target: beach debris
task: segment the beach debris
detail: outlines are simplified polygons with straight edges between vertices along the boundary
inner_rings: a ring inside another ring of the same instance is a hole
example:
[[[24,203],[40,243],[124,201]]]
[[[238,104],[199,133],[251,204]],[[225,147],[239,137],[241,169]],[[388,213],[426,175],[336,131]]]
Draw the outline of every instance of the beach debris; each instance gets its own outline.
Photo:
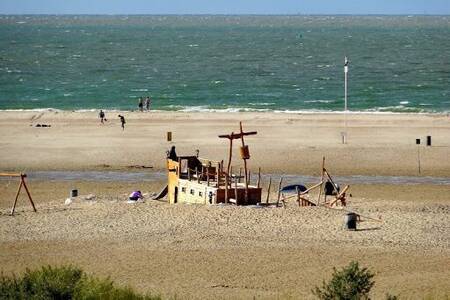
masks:
[[[64,203],[65,205],[69,205],[75,202],[76,201],[87,201],[92,203],[98,197],[94,194],[90,194],[86,195],[79,195],[67,198]]]
[[[89,194],[85,196],[82,196],[83,201],[84,200],[91,201],[96,199],[96,195],[92,194]]]
[[[34,126],[36,127],[51,127],[51,125],[47,124],[39,124],[39,123]]]
[[[317,206],[322,205],[331,208],[345,207],[347,203],[347,193],[350,187],[349,185],[345,186],[341,191],[339,184],[335,183],[329,172],[325,167],[325,158],[323,156],[320,182],[308,188],[301,184],[288,185],[282,188],[282,182],[283,178],[280,179],[278,194],[277,205],[278,207],[280,200],[285,208],[286,206],[286,201],[294,198],[299,206]],[[310,192],[318,188],[318,194],[317,199],[315,202],[310,195]]]
[[[29,190],[27,185],[25,179],[28,176],[24,173],[0,173],[0,177],[20,178],[19,186],[16,195],[10,214],[12,217],[14,214],[19,195],[22,188],[23,186],[27,194],[29,200],[31,204],[34,211],[35,212],[37,211]],[[9,186],[9,185],[10,184],[6,185]]]

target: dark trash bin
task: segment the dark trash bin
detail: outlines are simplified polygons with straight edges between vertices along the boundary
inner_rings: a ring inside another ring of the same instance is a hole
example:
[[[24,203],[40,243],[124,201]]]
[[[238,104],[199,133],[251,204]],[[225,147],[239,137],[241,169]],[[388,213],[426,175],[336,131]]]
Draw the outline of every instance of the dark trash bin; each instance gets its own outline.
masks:
[[[358,215],[355,213],[348,213],[345,215],[344,222],[345,229],[350,230],[356,230],[357,228],[357,221]]]

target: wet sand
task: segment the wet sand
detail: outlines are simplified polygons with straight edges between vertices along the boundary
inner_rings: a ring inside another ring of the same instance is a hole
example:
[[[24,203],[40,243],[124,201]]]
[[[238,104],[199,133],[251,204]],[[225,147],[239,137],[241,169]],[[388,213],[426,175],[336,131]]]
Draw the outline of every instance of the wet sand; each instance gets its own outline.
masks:
[[[304,174],[317,174],[320,170],[322,156],[327,157],[327,166],[336,173],[342,175],[418,175],[418,148],[415,143],[417,137],[424,143],[420,146],[421,176],[450,176],[450,117],[442,115],[363,114],[347,115],[347,144],[341,143],[341,132],[345,131],[345,116],[341,114],[310,114],[238,113],[234,114],[216,113],[194,113],[156,112],[152,113],[122,112],[127,118],[126,128],[122,132],[116,112],[107,112],[108,122],[101,126],[95,112],[28,112],[0,112],[0,156],[0,170],[69,170],[92,169],[125,169],[131,165],[150,166],[157,171],[165,168],[165,152],[172,144],[176,145],[179,155],[193,155],[196,149],[200,149],[200,156],[220,161],[227,160],[228,140],[218,138],[218,134],[226,134],[239,131],[239,121],[243,121],[244,131],[258,131],[257,136],[251,136],[246,139],[251,155],[250,166],[254,171],[260,166],[265,173]],[[432,147],[425,147],[426,135],[432,136]],[[170,130],[173,134],[173,143],[166,142],[166,134]],[[35,128],[36,124],[50,124],[51,128]],[[237,164],[238,150],[236,149],[233,164]]]

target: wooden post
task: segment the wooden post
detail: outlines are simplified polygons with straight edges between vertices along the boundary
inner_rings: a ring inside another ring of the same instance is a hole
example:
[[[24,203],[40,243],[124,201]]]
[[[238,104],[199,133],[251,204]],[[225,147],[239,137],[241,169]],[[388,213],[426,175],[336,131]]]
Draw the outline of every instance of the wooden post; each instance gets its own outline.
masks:
[[[271,184],[272,180],[270,176],[269,181],[268,188],[267,192],[266,203],[269,203],[269,199],[271,187]]]
[[[248,182],[247,165],[247,159],[245,158],[243,158],[244,162],[245,184],[245,202],[249,201],[248,200]],[[243,133],[242,122],[240,122],[240,129],[241,139],[242,147],[245,147],[244,137]]]
[[[227,171],[225,177],[225,203],[228,203],[228,186],[229,180],[228,180],[230,173],[231,164],[232,158],[232,150],[233,140],[231,137],[229,140],[229,155],[227,167]],[[233,136],[234,132],[233,131],[231,135]]]
[[[230,171],[229,175],[230,177],[229,186],[231,190],[233,183],[233,167],[230,167]]]
[[[298,187],[296,187],[297,199],[298,205],[301,206],[304,204],[299,201],[301,201],[300,196],[300,192]]]
[[[13,216],[15,211],[15,209],[19,195],[23,184],[23,181],[21,180],[17,191],[13,206],[11,210],[11,211],[10,215]]]
[[[238,198],[238,192],[237,183],[236,179],[234,183],[235,191],[235,195],[236,205],[240,204],[239,203]]]
[[[230,141],[229,144],[229,153],[227,169],[227,173],[229,174],[231,165],[232,157],[232,153],[233,139],[231,138],[228,140]],[[234,134],[234,132],[232,132],[231,135],[232,137]]]
[[[278,205],[280,200],[281,190],[282,183],[283,179],[283,177],[280,177],[280,179],[278,188],[277,203],[277,207]]]
[[[204,174],[204,167],[202,164],[201,174],[199,182],[201,181],[205,181],[203,180],[204,176],[203,178]]]
[[[28,196],[30,202],[33,208],[34,212],[38,212],[37,211],[36,209],[30,193],[27,186],[24,178],[27,176],[25,174],[21,174],[21,180],[23,183],[23,185]]]
[[[257,184],[257,188],[260,188],[261,174],[261,169],[259,166],[258,171],[258,175]]]
[[[228,174],[225,174],[225,203],[228,203],[228,185],[229,181],[228,177],[229,178]]]
[[[317,202],[317,206],[318,205],[320,204],[320,200],[322,191],[324,178],[325,164],[325,157],[323,156],[322,164],[321,175],[321,179],[319,191]]]
[[[251,170],[248,170],[248,180],[250,186],[251,184]]]
[[[240,181],[238,181],[240,184],[241,180],[242,174],[242,169],[240,166],[239,171],[239,176],[238,180]]]
[[[217,187],[221,186],[220,185],[220,162],[218,162],[217,165],[216,173]]]
[[[210,180],[210,169],[211,168],[207,167],[207,185],[209,188]]]

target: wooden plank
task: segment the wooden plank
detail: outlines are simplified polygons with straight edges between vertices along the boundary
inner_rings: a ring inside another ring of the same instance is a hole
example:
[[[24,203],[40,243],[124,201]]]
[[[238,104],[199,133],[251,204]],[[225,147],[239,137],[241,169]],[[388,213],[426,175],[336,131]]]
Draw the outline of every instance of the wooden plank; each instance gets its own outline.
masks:
[[[0,173],[0,176],[7,177],[19,177],[23,176],[26,177],[26,174],[16,173]]]
[[[256,131],[248,132],[242,132],[241,130],[241,133],[233,133],[230,135],[221,135],[217,136],[220,138],[235,139],[240,139],[244,136],[255,135],[258,133]]]

